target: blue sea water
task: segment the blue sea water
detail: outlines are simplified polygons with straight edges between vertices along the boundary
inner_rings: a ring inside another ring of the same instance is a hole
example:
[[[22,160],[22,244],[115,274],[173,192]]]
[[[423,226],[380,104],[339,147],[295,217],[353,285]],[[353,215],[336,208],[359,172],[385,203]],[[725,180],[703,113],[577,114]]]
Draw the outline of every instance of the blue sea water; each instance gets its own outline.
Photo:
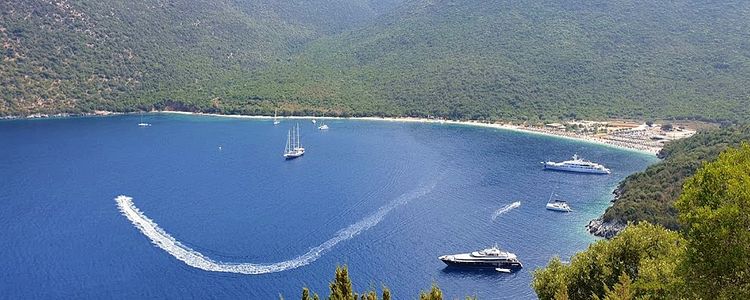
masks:
[[[557,254],[565,260],[596,240],[585,231],[586,222],[600,215],[612,199],[611,192],[619,181],[657,161],[653,156],[559,138],[469,126],[345,120],[330,120],[330,131],[318,131],[309,120],[285,120],[276,127],[266,120],[155,114],[144,117],[153,127],[138,128],[139,116],[0,121],[0,298],[23,299],[75,298],[79,299],[196,298],[296,299],[304,285],[325,296],[337,264],[347,264],[357,290],[388,285],[397,299],[412,298],[436,282],[450,298],[475,295],[483,299],[515,299],[536,298],[530,284],[532,272]],[[331,247],[325,247],[317,260],[293,269],[257,275],[211,272],[191,267],[157,247],[120,212],[114,200],[118,195],[128,195],[142,212],[182,244],[214,260],[231,263],[272,263],[293,260],[349,228],[345,238]],[[481,249],[496,244],[519,255],[526,268],[513,274],[448,270],[437,256]],[[575,153],[604,164],[614,171],[609,177],[542,171],[539,161],[566,159]],[[281,156],[289,127],[299,122],[306,156],[286,162]],[[566,214],[545,211],[544,205],[553,191],[569,201],[575,212]],[[497,210],[519,200],[522,205],[493,218]],[[390,209],[379,219],[370,218],[385,207]]]

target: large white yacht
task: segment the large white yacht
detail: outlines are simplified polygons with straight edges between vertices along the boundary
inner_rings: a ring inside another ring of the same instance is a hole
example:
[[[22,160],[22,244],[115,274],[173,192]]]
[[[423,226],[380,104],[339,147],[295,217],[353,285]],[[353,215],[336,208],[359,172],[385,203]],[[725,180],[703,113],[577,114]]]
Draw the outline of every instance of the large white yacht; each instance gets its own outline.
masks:
[[[518,260],[516,254],[501,250],[496,246],[492,247],[487,249],[467,253],[441,256],[438,258],[449,266],[479,268],[490,268],[500,270],[516,271],[522,268],[522,263]]]
[[[560,162],[551,162],[553,161],[542,162],[545,170],[550,170],[563,171],[584,173],[601,174],[609,174],[611,173],[609,169],[600,164],[585,160],[581,158],[577,154],[572,157],[572,160]]]

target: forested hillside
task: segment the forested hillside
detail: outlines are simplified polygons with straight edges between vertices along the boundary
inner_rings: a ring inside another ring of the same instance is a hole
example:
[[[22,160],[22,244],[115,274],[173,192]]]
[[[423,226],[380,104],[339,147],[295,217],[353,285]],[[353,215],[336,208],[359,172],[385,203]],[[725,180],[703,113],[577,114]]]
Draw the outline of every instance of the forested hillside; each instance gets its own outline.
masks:
[[[0,115],[100,109],[125,110],[149,108],[156,103],[176,103],[177,108],[205,109],[226,93],[223,86],[259,73],[271,63],[291,57],[309,42],[324,35],[341,31],[373,17],[398,4],[398,0],[380,2],[367,0],[357,1],[260,1],[226,0],[130,1],[92,0],[70,1],[63,0],[45,1],[0,1],[0,35],[3,45],[3,59],[0,72],[2,102]]]
[[[750,2],[735,0],[716,2],[693,0],[663,1],[591,1],[553,0],[540,2],[503,0],[275,1],[224,0],[212,1],[136,1],[87,0],[21,1],[0,3],[0,31],[4,48],[0,115],[56,111],[123,110],[161,108],[227,113],[268,114],[278,107],[285,114],[322,113],[342,115],[436,115],[457,118],[523,120],[550,120],[562,118],[598,119],[611,117],[740,120],[750,115]]]
[[[644,171],[631,175],[621,182],[615,192],[616,200],[612,206],[608,208],[602,218],[603,224],[598,224],[594,231],[599,230],[598,234],[610,237],[617,233],[617,229],[622,228],[629,222],[647,221],[653,224],[658,224],[673,230],[678,229],[677,210],[674,205],[682,192],[685,180],[695,174],[696,170],[705,163],[715,160],[721,152],[731,147],[738,147],[741,143],[750,141],[750,125],[730,126],[724,128],[702,131],[692,137],[672,142],[666,145],[659,155],[665,160],[651,166]]]

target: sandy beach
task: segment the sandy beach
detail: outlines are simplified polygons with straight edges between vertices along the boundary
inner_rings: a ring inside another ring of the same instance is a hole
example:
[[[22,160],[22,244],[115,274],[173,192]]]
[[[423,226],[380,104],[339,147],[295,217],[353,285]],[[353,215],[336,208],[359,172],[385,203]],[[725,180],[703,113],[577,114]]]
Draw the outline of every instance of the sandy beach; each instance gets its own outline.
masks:
[[[515,125],[504,123],[489,123],[477,121],[458,121],[437,119],[417,118],[406,117],[400,118],[360,117],[352,117],[348,118],[336,117],[294,116],[278,117],[278,119],[343,119],[377,121],[398,122],[427,123],[455,125],[472,126],[514,131],[582,141],[646,154],[655,155],[662,149],[658,147],[631,142],[608,139],[595,136],[557,130],[553,130],[537,127]],[[189,115],[196,115],[229,118],[258,119],[273,119],[273,116],[233,115],[202,113],[175,111],[153,111],[156,113],[163,113]]]

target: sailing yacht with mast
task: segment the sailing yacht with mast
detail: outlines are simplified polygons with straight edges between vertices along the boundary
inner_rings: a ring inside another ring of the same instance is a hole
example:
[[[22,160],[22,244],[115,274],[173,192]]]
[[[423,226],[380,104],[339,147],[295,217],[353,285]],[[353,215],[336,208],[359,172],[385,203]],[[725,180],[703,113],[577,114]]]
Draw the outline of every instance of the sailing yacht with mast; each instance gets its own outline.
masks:
[[[140,115],[140,123],[138,123],[138,126],[141,127],[149,127],[152,125],[149,123],[145,123],[143,120],[143,113],[141,110]]]
[[[294,127],[290,130],[288,132],[287,142],[283,156],[287,159],[293,159],[302,156],[305,152],[305,148],[301,146],[300,141],[299,124],[296,124],[296,127]]]
[[[276,125],[280,124],[280,122],[277,118],[277,110],[275,109],[273,121],[273,124]]]
[[[324,120],[322,119],[320,123],[322,124],[319,126],[318,127],[319,130],[328,130],[329,128],[330,127],[326,124],[324,124]]]
[[[550,197],[546,205],[546,209],[549,210],[561,212],[572,212],[572,210],[566,201],[554,198],[555,194],[554,191],[550,196]]]

